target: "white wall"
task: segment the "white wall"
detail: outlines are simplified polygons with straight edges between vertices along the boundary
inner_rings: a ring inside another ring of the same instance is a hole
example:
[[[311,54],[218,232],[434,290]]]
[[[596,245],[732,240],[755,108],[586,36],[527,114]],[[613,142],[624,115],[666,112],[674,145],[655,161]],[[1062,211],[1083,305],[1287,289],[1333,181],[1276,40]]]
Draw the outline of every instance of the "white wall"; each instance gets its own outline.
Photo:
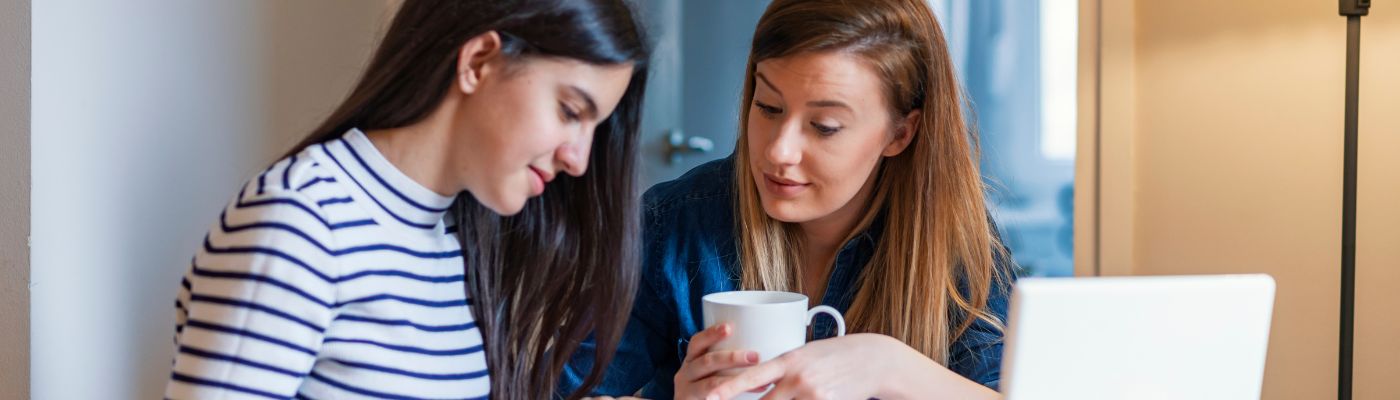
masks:
[[[154,0],[110,1],[47,0],[33,4],[32,196],[32,397],[37,399],[160,398],[172,356],[173,300],[179,279],[208,226],[239,185],[315,125],[344,96],[365,62],[386,15],[385,1],[206,1]]]
[[[1103,6],[1100,104],[1100,267],[1105,274],[1157,275],[1262,272],[1275,276],[1278,288],[1263,394],[1265,399],[1326,399],[1337,394],[1345,27],[1334,2],[1307,0],[1139,0],[1130,2],[1100,2]],[[1395,73],[1400,57],[1400,10],[1376,7],[1363,23],[1360,191],[1355,397],[1359,399],[1400,399],[1400,383],[1396,379],[1400,348],[1393,339],[1399,335],[1400,273],[1400,212],[1400,114],[1400,80]]]
[[[0,372],[0,399],[24,399],[29,397],[29,284],[30,179],[30,0],[0,1],[0,122],[0,172]]]

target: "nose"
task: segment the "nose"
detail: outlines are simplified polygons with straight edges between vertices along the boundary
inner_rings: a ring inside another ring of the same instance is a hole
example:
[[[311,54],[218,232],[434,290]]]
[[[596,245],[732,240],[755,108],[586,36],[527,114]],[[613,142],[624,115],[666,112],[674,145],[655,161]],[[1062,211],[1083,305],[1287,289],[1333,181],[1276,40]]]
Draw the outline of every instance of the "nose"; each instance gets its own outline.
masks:
[[[765,153],[770,163],[776,166],[791,166],[800,163],[802,156],[803,137],[800,124],[792,121],[786,121],[781,125],[776,133],[772,138]]]
[[[572,141],[565,143],[556,149],[555,156],[556,164],[561,167],[563,172],[575,177],[579,177],[586,172],[591,149],[591,142],[592,136],[591,129],[586,133],[579,135]]]

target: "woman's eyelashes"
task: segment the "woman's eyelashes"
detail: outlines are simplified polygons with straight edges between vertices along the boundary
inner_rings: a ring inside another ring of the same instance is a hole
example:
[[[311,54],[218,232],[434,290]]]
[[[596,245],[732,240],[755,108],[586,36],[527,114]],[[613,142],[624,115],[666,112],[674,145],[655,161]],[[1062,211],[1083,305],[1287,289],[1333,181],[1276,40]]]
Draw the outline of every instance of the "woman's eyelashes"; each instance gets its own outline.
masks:
[[[581,116],[579,112],[564,102],[562,100],[559,104],[562,117],[564,121],[569,123],[578,122],[581,120]]]
[[[763,103],[758,101],[754,101],[754,106],[759,109],[760,113],[766,118],[771,119],[775,119],[785,111],[781,108]],[[833,135],[841,130],[841,126],[836,126],[824,124],[813,121],[808,124],[819,134],[823,136],[828,136]]]
[[[820,134],[824,136],[829,136],[834,134],[842,129],[838,126],[830,126],[822,124],[815,122],[811,122],[810,125]]]
[[[780,108],[766,104],[756,101],[755,100],[754,104],[761,112],[765,117],[772,118],[777,116],[781,114],[783,110]]]

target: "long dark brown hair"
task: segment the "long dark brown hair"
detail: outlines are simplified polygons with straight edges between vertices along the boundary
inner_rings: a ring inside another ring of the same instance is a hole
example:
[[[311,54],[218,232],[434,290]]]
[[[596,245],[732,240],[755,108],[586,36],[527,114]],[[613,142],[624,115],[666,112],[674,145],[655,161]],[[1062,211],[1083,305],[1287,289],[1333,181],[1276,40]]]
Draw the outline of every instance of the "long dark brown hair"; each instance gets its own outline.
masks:
[[[458,50],[468,39],[493,30],[501,35],[504,53],[512,60],[534,57],[566,58],[598,65],[630,64],[634,68],[630,83],[613,114],[596,127],[588,172],[578,178],[561,174],[546,194],[528,201],[516,216],[501,216],[483,206],[469,193],[460,193],[449,214],[455,221],[464,258],[467,293],[483,336],[494,399],[542,399],[551,397],[562,369],[578,345],[591,333],[596,341],[595,366],[581,388],[569,397],[577,398],[598,383],[617,346],[630,309],[639,275],[636,160],[639,122],[647,73],[648,47],[633,9],[621,0],[408,0],[403,3],[360,81],[348,97],[315,131],[292,151],[335,138],[350,129],[373,130],[402,127],[422,120],[442,102],[455,77]]]

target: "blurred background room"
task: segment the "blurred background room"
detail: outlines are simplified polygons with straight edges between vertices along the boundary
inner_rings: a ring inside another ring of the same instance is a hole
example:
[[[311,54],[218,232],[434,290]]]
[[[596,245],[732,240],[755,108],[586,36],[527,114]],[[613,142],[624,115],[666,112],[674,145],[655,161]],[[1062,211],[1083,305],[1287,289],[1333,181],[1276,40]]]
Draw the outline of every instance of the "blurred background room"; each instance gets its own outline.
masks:
[[[1345,23],[1332,0],[929,0],[945,31],[980,134],[983,170],[1002,235],[1027,277],[1269,273],[1279,284],[1262,398],[1323,399],[1337,396]],[[6,0],[0,8],[0,138],[0,399],[160,399],[171,366],[175,290],[202,235],[234,190],[311,130],[346,95],[395,9],[396,0]],[[637,0],[657,45],[643,123],[643,185],[669,180],[700,163],[727,156],[734,148],[742,82],[751,33],[767,0]],[[1400,280],[1400,3],[1379,1],[1365,21],[1361,51],[1360,132],[1354,392],[1357,399],[1400,398]]]

